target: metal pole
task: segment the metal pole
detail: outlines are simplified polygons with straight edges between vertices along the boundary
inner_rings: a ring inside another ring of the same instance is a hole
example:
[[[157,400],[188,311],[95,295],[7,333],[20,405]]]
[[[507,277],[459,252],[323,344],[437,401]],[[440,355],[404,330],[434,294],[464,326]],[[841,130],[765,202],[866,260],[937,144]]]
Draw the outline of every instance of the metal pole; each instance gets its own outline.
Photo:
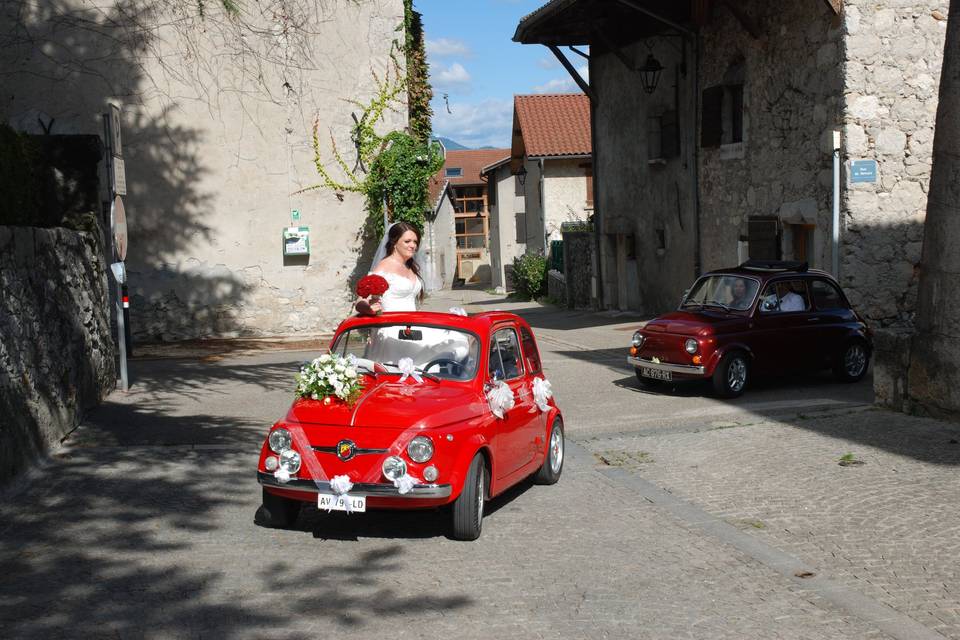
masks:
[[[832,139],[833,141],[833,206],[832,229],[832,272],[834,277],[839,280],[839,263],[840,211],[840,131],[833,131]]]
[[[119,362],[121,391],[129,391],[129,380],[127,364],[126,334],[122,296],[123,282],[115,276],[115,304],[117,320],[117,341],[119,353]],[[111,228],[109,235],[112,255],[116,259],[116,248],[113,230],[114,219],[113,212],[113,205],[116,195],[113,190],[114,180],[113,165],[112,131],[109,112],[103,116],[104,120],[108,183],[107,188],[111,205],[111,214],[110,218]]]

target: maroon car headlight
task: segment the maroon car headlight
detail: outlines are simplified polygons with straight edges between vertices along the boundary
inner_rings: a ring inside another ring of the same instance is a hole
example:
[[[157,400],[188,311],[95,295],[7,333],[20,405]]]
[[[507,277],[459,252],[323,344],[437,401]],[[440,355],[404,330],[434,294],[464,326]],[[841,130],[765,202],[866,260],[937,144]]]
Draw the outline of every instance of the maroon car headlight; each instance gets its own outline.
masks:
[[[639,349],[642,346],[644,339],[643,335],[638,331],[633,334],[631,341],[632,346]]]
[[[697,340],[693,339],[687,339],[684,344],[685,350],[690,354],[695,354],[699,348],[699,344]]]
[[[434,446],[431,439],[425,436],[417,436],[411,440],[407,447],[407,453],[411,460],[418,463],[424,463],[430,460],[434,453]]]

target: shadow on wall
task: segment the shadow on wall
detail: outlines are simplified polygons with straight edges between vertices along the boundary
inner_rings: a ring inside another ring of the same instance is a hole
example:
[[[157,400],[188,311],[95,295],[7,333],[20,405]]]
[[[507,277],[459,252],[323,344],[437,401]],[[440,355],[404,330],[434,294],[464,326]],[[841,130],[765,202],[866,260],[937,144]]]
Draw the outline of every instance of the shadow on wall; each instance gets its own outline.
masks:
[[[127,170],[127,196],[123,197],[130,218],[129,269],[133,323],[136,338],[153,339],[192,337],[239,330],[236,311],[253,285],[224,268],[190,265],[185,275],[174,261],[186,248],[210,242],[213,231],[202,219],[212,205],[212,195],[196,188],[208,171],[202,162],[202,150],[206,143],[200,129],[177,124],[173,117],[181,99],[174,95],[176,84],[191,78],[167,77],[167,68],[151,77],[144,61],[155,59],[160,51],[156,25],[165,22],[167,6],[135,0],[119,0],[108,7],[78,8],[81,3],[56,0],[40,3],[18,0],[3,4],[0,37],[0,83],[14,125],[38,134],[46,127],[52,133],[100,131],[99,116],[111,102],[124,105],[123,147]],[[204,27],[184,18],[181,29],[201,32]],[[144,102],[166,105],[160,111],[143,107]]]

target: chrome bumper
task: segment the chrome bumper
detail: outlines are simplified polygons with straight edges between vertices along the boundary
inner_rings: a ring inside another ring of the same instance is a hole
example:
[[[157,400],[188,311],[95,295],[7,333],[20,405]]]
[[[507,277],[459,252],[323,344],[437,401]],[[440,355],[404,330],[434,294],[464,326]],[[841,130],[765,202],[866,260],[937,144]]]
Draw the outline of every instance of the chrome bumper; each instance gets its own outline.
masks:
[[[631,356],[627,356],[627,361],[631,366],[638,367],[642,367],[679,374],[694,376],[705,376],[705,366],[682,365],[667,363],[656,363],[652,361]]]
[[[356,483],[348,493],[355,496],[383,497],[409,499],[428,498],[447,498],[452,494],[451,485],[425,484],[416,484],[409,492],[402,494],[391,484],[369,483]],[[313,493],[333,493],[328,482],[324,481],[319,482],[303,479],[292,479],[284,484],[279,481],[271,474],[257,471],[258,481],[261,485],[274,488]]]

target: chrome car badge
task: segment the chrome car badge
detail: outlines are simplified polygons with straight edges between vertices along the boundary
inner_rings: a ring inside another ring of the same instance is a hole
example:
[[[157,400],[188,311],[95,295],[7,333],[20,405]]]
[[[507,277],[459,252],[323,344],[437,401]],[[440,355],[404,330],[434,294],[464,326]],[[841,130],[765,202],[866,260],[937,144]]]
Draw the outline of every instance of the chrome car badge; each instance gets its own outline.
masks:
[[[343,461],[347,461],[354,457],[356,450],[356,446],[351,440],[341,440],[337,445],[336,450],[336,454],[339,459]]]

